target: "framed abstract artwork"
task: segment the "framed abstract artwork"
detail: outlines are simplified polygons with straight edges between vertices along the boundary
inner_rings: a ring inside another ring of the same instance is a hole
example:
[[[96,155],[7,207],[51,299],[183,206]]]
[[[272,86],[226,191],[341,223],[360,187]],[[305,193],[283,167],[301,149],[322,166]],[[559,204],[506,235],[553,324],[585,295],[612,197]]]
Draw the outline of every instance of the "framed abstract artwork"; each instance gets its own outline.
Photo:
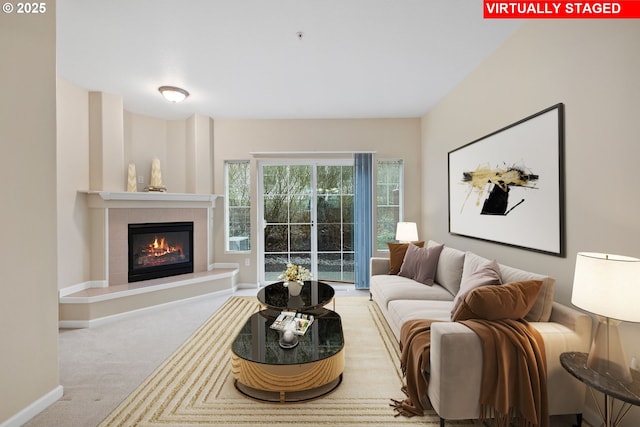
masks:
[[[449,152],[448,156],[449,228],[450,233],[558,256],[564,256],[564,154],[564,105],[559,103]]]

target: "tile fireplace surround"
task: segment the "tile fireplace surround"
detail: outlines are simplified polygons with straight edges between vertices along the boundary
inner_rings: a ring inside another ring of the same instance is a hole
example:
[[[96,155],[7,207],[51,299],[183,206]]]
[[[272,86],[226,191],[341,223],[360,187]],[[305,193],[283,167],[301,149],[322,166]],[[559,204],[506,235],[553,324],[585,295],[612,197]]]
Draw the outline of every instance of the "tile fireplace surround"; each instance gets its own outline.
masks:
[[[92,279],[93,282],[102,282],[102,286],[111,286],[127,283],[128,257],[128,224],[185,221],[194,222],[194,254],[194,273],[207,271],[213,259],[212,217],[217,195],[199,195],[195,194],[136,192],[127,193],[88,191],[88,205],[91,209],[93,242],[91,250],[91,271],[96,273]]]

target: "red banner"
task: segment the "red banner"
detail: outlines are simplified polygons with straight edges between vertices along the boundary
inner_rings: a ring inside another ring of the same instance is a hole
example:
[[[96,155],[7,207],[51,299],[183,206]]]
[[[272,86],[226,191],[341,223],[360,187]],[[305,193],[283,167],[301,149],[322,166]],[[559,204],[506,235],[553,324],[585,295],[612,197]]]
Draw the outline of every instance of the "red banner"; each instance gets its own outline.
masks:
[[[484,0],[484,11],[483,15],[485,19],[630,19],[640,18],[640,0],[631,0],[611,2],[593,1],[582,1],[578,2],[568,1],[523,1],[517,0],[511,1]]]

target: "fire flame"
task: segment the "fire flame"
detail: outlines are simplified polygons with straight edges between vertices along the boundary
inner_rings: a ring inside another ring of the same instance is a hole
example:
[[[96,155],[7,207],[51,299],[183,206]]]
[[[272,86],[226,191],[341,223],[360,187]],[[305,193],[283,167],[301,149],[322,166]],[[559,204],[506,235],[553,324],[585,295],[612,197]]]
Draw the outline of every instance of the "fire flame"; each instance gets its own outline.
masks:
[[[147,246],[144,251],[148,257],[159,257],[176,252],[182,254],[183,250],[181,246],[170,246],[164,237],[159,238],[155,235],[154,241]]]

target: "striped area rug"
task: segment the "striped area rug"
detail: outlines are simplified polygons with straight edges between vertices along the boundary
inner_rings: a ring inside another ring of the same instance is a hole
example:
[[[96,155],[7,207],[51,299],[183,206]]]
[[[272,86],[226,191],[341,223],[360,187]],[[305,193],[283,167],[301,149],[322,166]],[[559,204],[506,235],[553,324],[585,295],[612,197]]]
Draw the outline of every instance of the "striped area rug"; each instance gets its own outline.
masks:
[[[321,398],[303,403],[266,403],[248,398],[235,389],[230,368],[230,345],[248,317],[259,309],[257,300],[246,297],[231,297],[225,304],[101,423],[99,427],[168,426],[319,426],[439,426],[439,418],[433,411],[422,417],[395,417],[392,409],[389,405],[391,397],[402,397],[398,346],[375,304],[364,297],[343,297],[336,300],[335,309],[342,317],[345,340],[346,364],[342,382],[335,391]],[[472,426],[472,421],[447,421],[447,427]]]

